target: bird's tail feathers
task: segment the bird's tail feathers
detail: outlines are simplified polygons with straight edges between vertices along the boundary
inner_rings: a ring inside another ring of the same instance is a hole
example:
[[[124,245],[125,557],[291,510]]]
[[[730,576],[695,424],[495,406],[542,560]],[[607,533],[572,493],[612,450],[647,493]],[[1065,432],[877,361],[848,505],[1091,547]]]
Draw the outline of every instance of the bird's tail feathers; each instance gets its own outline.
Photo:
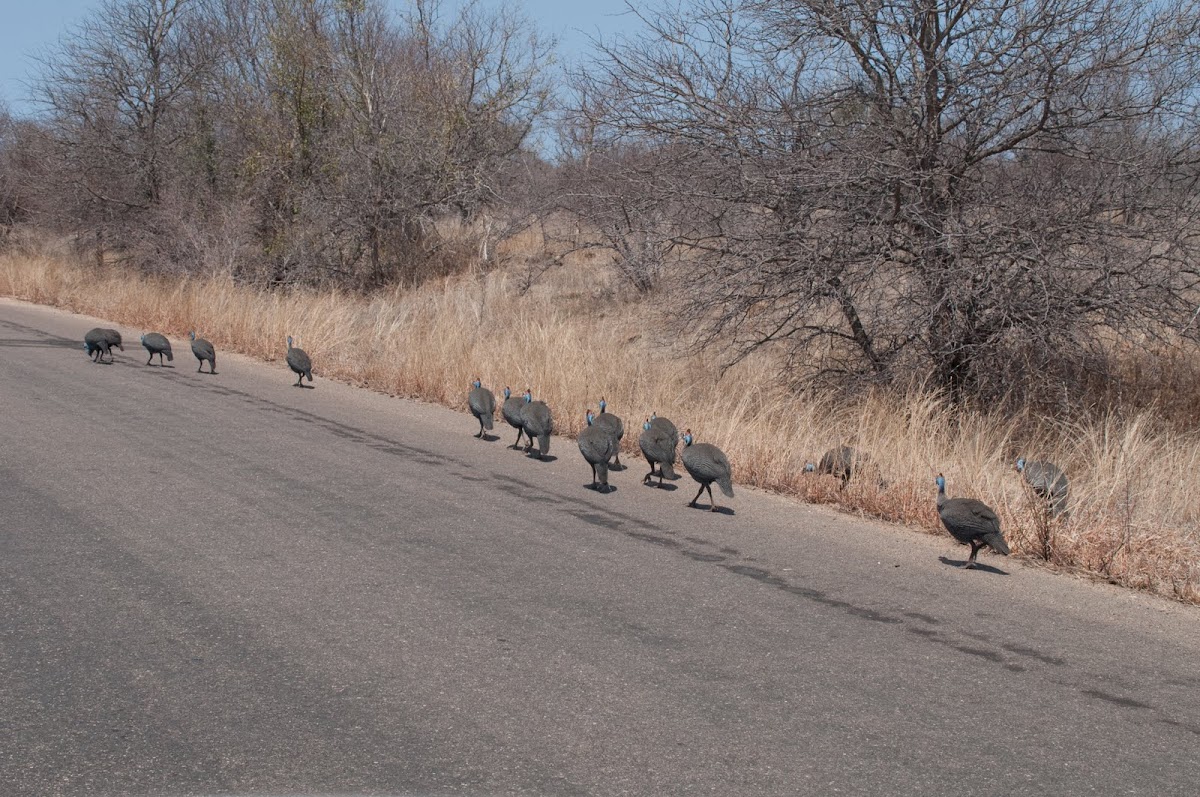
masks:
[[[484,429],[488,430],[492,430],[494,425],[494,419],[492,413],[484,413],[481,418]]]
[[[538,442],[540,454],[544,455],[548,453],[550,444],[550,433],[548,430],[539,434]]]
[[[997,532],[992,532],[983,536],[981,539],[985,543],[997,553],[1008,556],[1010,554],[1010,550],[1006,542],[1001,534]]]
[[[731,477],[727,475],[717,481],[721,491],[726,497],[733,498],[734,494]]]
[[[672,463],[668,462],[663,462],[659,464],[663,478],[674,480],[678,478],[678,477],[674,470]]]
[[[173,362],[173,352],[169,350],[165,352],[167,360]]]
[[[595,465],[596,476],[601,484],[607,484],[608,480],[608,465],[607,461],[601,461]]]

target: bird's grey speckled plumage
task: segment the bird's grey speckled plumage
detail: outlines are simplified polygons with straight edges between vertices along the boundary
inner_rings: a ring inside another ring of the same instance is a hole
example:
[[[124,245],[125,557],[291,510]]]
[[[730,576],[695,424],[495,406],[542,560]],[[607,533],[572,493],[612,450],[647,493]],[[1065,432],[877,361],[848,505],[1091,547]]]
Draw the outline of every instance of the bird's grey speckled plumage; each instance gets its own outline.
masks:
[[[1001,531],[999,518],[992,509],[981,501],[970,498],[946,498],[945,479],[940,473],[936,480],[938,488],[937,507],[939,516],[948,532],[959,542],[971,546],[971,552],[964,568],[974,568],[979,550],[986,546],[1003,555],[1008,555],[1010,551]]]
[[[1061,468],[1049,461],[1027,461],[1020,457],[1016,462],[1016,470],[1022,474],[1025,480],[1038,495],[1047,501],[1050,514],[1055,517],[1068,515],[1067,500],[1069,485],[1068,478]]]
[[[104,354],[109,354],[109,362],[114,361],[111,349],[115,346],[123,351],[123,345],[120,333],[116,330],[109,328],[94,328],[85,333],[85,349],[94,362],[101,362]]]
[[[719,510],[712,493],[711,484],[716,482],[725,496],[732,498],[734,494],[731,478],[731,465],[725,454],[714,445],[705,443],[695,443],[688,429],[683,436],[684,446],[682,458],[685,469],[702,486],[688,506],[694,507],[701,494],[707,489],[710,499],[710,507],[713,512]]]
[[[212,343],[205,339],[197,337],[195,330],[189,332],[189,336],[192,352],[199,362],[198,373],[202,371],[205,360],[210,363],[210,374],[216,374],[215,367],[215,349]]]
[[[860,458],[857,452],[851,446],[842,446],[828,450],[823,456],[816,467],[817,473],[832,475],[840,479],[843,487],[848,483],[860,464]]]
[[[167,361],[173,361],[173,354],[170,342],[167,338],[159,333],[152,332],[142,334],[140,340],[142,345],[148,351],[149,355],[147,365],[151,364],[153,357],[157,354],[160,358],[160,366],[164,365],[163,358],[165,355]]]
[[[504,419],[510,426],[517,429],[518,433],[516,440],[510,448],[517,449],[524,432],[521,416],[525,403],[524,397],[511,395],[511,389],[507,386],[503,389],[504,401],[501,406],[501,412]]]
[[[492,430],[494,425],[494,416],[496,405],[495,397],[491,390],[482,386],[480,381],[476,378],[468,395],[468,405],[471,412],[480,423],[480,431],[474,436],[482,439],[486,430]]]
[[[588,416],[588,424],[580,434],[577,441],[580,451],[584,458],[592,467],[592,489],[607,493],[610,489],[608,482],[608,463],[616,448],[616,441],[610,430],[594,423],[590,410]]]
[[[533,450],[534,438],[537,438],[537,455],[539,459],[545,456],[549,452],[550,438],[553,431],[553,423],[550,409],[545,402],[532,400],[531,395],[527,390],[526,400],[521,413],[521,425],[529,441],[525,450],[527,454]]]
[[[594,425],[607,430],[614,437],[615,443],[613,450],[614,465],[620,467],[621,465],[619,458],[620,444],[624,434],[623,419],[607,411],[607,401],[602,397],[599,402],[600,412],[594,418]]]
[[[307,377],[311,385],[313,380],[311,359],[305,351],[293,345],[293,339],[290,335],[287,339],[288,348],[286,358],[287,363],[290,369],[298,375],[298,379],[294,386],[300,386],[304,377]]]
[[[662,478],[677,479],[673,468],[677,455],[675,441],[667,428],[660,424],[656,425],[650,418],[643,425],[643,430],[638,441],[642,452],[650,466],[650,472],[645,475],[643,483],[651,483],[654,476],[658,476],[658,486],[662,486]]]

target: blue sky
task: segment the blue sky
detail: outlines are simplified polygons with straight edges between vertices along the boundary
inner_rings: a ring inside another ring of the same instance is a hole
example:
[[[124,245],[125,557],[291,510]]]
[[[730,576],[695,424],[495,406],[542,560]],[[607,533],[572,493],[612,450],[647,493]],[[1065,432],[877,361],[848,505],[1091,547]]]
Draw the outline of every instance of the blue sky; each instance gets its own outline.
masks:
[[[3,22],[0,26],[0,101],[16,113],[29,112],[27,83],[35,65],[31,57],[56,41],[62,32],[100,5],[99,0],[6,0],[1,4]],[[587,47],[587,36],[598,32],[606,36],[629,28],[637,23],[625,13],[627,8],[623,0],[511,0],[510,4],[520,9],[545,32],[556,35],[560,40],[560,53],[567,59]],[[388,0],[391,5],[400,6],[403,0]],[[454,0],[446,0],[447,8],[455,5]],[[485,5],[497,5],[491,0],[483,0]]]

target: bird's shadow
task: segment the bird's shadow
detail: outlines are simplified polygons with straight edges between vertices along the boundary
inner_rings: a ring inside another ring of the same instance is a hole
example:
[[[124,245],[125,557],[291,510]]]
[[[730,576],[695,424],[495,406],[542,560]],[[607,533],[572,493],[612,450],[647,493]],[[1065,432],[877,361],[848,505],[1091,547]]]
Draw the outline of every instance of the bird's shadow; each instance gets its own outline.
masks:
[[[618,464],[609,464],[609,472],[619,472],[627,470],[628,466],[622,463]]]
[[[315,389],[315,386],[311,384],[306,385],[302,384],[293,383],[292,386],[297,387],[303,389]]]
[[[719,506],[714,509],[711,505],[707,505],[698,503],[695,506],[687,505],[691,508],[728,516],[734,516],[736,513],[732,508],[724,506]]]
[[[971,569],[983,572],[987,572],[995,575],[1008,576],[1010,573],[980,562],[977,560],[974,567]],[[946,565],[960,569],[965,565],[967,560],[957,560],[944,556],[939,556],[939,561]]]
[[[553,455],[547,454],[539,457],[535,452],[527,452],[526,457],[534,461],[545,463],[551,463],[557,461],[557,457]]]
[[[672,492],[678,489],[677,485],[664,482],[660,485],[656,480],[651,482],[643,482],[644,485],[655,489],[661,489],[665,491]]]
[[[485,433],[482,436],[477,438],[478,439],[485,442],[494,442],[499,440],[501,438],[497,435],[492,435]]]
[[[147,366],[153,367],[172,369],[176,367],[172,365],[147,363]]]
[[[591,482],[581,485],[586,489],[591,490],[600,494],[607,494],[616,492],[618,488],[613,484],[596,486]]]

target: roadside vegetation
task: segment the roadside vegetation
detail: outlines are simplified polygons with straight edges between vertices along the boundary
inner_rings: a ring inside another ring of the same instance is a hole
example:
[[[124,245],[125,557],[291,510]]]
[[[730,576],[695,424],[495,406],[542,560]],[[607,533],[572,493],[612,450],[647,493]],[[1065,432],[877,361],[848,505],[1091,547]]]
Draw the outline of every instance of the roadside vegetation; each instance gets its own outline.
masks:
[[[560,432],[574,436],[583,425],[583,412],[603,395],[632,430],[652,411],[671,418],[729,453],[737,482],[942,534],[934,503],[936,473],[947,473],[951,495],[977,496],[997,509],[1013,550],[1026,558],[1193,603],[1200,603],[1200,434],[1172,429],[1154,409],[1109,412],[1085,421],[1058,421],[1033,414],[962,407],[918,382],[906,389],[878,388],[852,397],[817,389],[798,394],[779,378],[779,363],[762,353],[723,371],[719,358],[680,349],[646,314],[653,312],[644,298],[615,299],[590,262],[567,262],[535,290],[522,290],[521,269],[466,274],[369,295],[316,287],[265,291],[221,275],[205,277],[162,275],[131,279],[122,267],[98,269],[44,243],[0,254],[0,294],[86,313],[181,338],[194,327],[221,349],[281,362],[286,334],[299,334],[320,375],[383,392],[463,408],[468,385],[476,374],[493,390],[529,388],[554,408]],[[1071,476],[1070,520],[1052,520],[1011,467],[1021,453],[1061,462]],[[804,464],[846,441],[871,455],[873,463],[843,489],[836,478],[803,473]],[[642,474],[635,436],[626,435],[629,480]],[[509,445],[507,426],[496,432]]]
[[[518,8],[415,0],[393,14],[377,0],[109,0],[43,57],[34,81],[37,115],[0,114],[0,292],[179,336],[195,327],[222,349],[277,360],[290,333],[313,355],[319,375],[459,407],[471,377],[547,399],[567,432],[603,394],[632,430],[654,410],[728,452],[738,481],[938,532],[932,478],[945,472],[951,495],[979,497],[997,509],[1015,551],[1033,560],[1200,603],[1200,350],[1200,236],[1200,7],[1181,0],[1151,4],[1106,0],[931,0],[898,5],[780,0],[695,0],[631,14],[629,32],[564,65]],[[1050,520],[1011,467],[1018,455],[1058,462],[1071,477],[1069,520]],[[845,442],[869,454],[872,463],[843,490],[834,478],[804,474],[804,463]]]

